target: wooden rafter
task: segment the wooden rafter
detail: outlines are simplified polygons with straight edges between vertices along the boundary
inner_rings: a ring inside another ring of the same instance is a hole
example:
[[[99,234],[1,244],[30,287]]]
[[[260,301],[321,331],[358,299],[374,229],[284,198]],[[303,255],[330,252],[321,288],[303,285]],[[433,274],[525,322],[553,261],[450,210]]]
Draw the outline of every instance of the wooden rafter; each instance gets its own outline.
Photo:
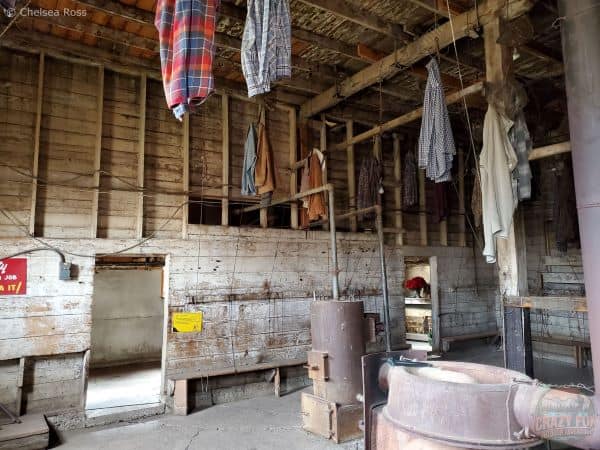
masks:
[[[479,20],[480,25],[484,25],[490,21],[498,14],[507,19],[515,18],[527,12],[532,6],[531,0],[516,0],[510,4],[510,8],[501,8],[495,3],[488,0],[482,3],[477,10],[473,9],[453,18],[453,26],[448,22],[394,52],[341,82],[338,87],[331,88],[305,103],[301,109],[301,116],[306,119],[335,105],[344,99],[372,85],[382,79],[386,79],[398,73],[402,66],[410,66],[424,57],[434,52],[437,47],[444,48],[451,44],[454,38],[461,39],[469,34],[474,24]]]
[[[359,8],[348,2],[343,0],[299,0],[303,3],[330,13],[361,26],[379,33],[396,39],[409,40],[411,36],[404,32],[402,26],[388,21],[366,10]]]

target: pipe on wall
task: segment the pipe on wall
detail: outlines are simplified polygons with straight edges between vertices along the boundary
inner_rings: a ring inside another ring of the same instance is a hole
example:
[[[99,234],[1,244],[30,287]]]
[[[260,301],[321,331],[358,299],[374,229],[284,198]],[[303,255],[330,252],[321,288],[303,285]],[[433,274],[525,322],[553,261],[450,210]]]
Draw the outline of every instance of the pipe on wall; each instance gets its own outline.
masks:
[[[588,309],[589,327],[591,346],[594,353],[593,364],[595,386],[600,388],[600,276],[600,178],[598,174],[600,167],[600,0],[559,0],[565,68],[565,80],[568,102],[568,111],[575,185]],[[572,446],[585,449],[600,449],[600,399],[598,395],[588,396],[533,384],[517,386],[513,406],[514,413],[525,432],[551,440],[560,440]],[[562,420],[553,422],[557,418]]]

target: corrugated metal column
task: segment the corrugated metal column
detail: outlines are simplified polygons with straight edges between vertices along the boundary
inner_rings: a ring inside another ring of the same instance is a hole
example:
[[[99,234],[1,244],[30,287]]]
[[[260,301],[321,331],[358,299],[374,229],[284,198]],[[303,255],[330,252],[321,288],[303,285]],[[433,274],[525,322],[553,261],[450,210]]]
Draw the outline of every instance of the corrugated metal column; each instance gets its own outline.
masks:
[[[598,174],[600,167],[600,81],[600,0],[559,0],[560,16],[566,17],[562,24],[563,53],[565,62],[565,71],[574,176],[576,192],[586,291],[588,302],[589,329],[592,348],[594,354],[593,363],[595,386],[600,386],[600,328],[600,303],[597,298],[600,294],[600,279],[597,275],[600,269],[600,207],[600,178]]]

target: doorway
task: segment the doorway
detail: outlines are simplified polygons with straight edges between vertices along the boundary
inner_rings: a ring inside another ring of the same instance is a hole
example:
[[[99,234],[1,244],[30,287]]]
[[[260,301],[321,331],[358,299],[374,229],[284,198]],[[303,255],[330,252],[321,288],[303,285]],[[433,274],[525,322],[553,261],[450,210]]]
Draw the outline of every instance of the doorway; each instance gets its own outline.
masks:
[[[164,288],[164,257],[129,256],[124,257],[98,257],[96,261],[92,307],[92,325],[90,359],[86,398],[86,412],[96,414],[100,412],[113,413],[121,408],[134,409],[161,404],[161,367],[165,303]]]
[[[437,281],[437,257],[415,257],[409,256],[404,258],[405,264],[405,274],[404,293],[405,315],[406,335],[407,343],[411,345],[413,349],[425,350],[430,352],[439,348],[439,323]]]

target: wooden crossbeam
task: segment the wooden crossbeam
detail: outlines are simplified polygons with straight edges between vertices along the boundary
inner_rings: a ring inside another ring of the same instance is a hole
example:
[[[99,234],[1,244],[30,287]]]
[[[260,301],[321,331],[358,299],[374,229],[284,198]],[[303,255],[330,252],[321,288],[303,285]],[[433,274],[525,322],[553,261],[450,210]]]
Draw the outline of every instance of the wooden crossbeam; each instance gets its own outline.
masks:
[[[501,6],[495,1],[489,0],[480,4],[478,8],[470,10],[453,18],[453,23],[447,22],[375,63],[347,78],[336,86],[327,90],[303,104],[301,108],[301,118],[308,118],[329,108],[339,103],[344,99],[351,96],[383,79],[387,79],[400,71],[403,66],[409,66],[435,51],[446,47],[452,43],[454,38],[461,39],[469,34],[477,22],[484,26],[491,21],[498,15],[506,19],[512,19],[526,13],[532,6],[531,0],[516,0],[511,3],[509,8]]]
[[[571,151],[571,145],[570,141],[560,143],[536,148],[535,148],[530,152],[529,161],[541,159],[559,154],[566,153]]]
[[[418,119],[422,117],[423,111],[422,107],[415,110],[391,120],[355,136],[349,141],[333,145],[327,151],[335,151],[344,149],[350,145],[356,144],[372,137],[406,124]],[[483,90],[483,82],[478,82],[446,97],[446,103],[449,105],[457,102],[468,96],[479,93]]]

